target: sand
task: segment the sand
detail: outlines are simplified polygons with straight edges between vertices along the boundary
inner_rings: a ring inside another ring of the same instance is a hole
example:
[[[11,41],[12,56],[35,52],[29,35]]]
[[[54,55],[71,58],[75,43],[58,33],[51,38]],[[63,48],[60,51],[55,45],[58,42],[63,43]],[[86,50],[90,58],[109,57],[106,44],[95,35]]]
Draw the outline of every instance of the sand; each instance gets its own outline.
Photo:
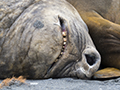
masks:
[[[113,79],[109,80],[99,81],[101,80],[83,80],[79,79],[67,78],[63,78],[61,79],[54,79],[38,80],[26,80],[26,84],[15,84],[10,86],[6,86],[1,89],[2,90],[120,90],[120,78]],[[2,81],[1,79],[0,83]]]

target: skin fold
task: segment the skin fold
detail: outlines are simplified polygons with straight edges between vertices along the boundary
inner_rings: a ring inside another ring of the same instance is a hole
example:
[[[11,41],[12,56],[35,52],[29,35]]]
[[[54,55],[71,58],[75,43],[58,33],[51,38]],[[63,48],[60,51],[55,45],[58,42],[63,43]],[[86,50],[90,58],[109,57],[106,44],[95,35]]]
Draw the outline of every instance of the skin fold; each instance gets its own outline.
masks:
[[[90,35],[97,49],[100,53],[101,55],[101,63],[102,61],[101,65],[105,67],[112,67],[119,68],[120,70],[120,17],[120,0],[87,0],[66,0],[69,2],[77,9],[82,18],[88,26]]]

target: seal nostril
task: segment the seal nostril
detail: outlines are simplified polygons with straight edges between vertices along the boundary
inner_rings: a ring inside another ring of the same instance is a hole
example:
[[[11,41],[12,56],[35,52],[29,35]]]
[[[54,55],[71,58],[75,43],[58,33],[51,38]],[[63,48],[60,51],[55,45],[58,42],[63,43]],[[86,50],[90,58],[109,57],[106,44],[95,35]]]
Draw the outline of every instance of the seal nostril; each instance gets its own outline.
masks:
[[[88,64],[91,66],[95,64],[96,63],[96,59],[95,56],[91,56],[87,54],[85,56]]]

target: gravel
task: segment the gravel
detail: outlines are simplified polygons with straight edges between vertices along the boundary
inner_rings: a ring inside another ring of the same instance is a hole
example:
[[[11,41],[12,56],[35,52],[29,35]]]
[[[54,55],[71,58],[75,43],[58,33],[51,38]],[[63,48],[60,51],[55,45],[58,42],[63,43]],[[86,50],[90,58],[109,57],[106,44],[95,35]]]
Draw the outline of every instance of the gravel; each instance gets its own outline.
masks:
[[[109,80],[99,81],[101,80],[83,80],[79,79],[67,78],[63,78],[61,79],[54,79],[38,80],[26,80],[26,84],[15,84],[10,86],[6,86],[1,89],[2,90],[120,90],[120,78],[113,79]],[[2,81],[1,79],[0,82]]]

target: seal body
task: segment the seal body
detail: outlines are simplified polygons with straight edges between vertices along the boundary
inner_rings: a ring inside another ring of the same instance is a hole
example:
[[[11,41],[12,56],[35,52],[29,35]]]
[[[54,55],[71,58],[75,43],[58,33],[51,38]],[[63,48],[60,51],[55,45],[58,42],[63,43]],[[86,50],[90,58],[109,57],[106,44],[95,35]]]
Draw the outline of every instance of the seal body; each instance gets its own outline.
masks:
[[[38,1],[32,0],[19,0],[18,2],[15,0],[9,1],[9,2],[1,0],[0,3],[1,11],[0,13],[2,13],[0,25],[0,78],[5,78],[13,76],[19,76],[21,75],[27,78],[38,79],[48,78],[65,77],[74,77],[86,79],[84,78],[90,78],[93,74],[98,68],[100,64],[100,56],[98,52],[95,48],[93,43],[88,33],[88,29],[86,25],[83,21],[74,7],[64,0],[42,0]]]
[[[85,22],[87,25],[89,29],[90,34],[94,43],[101,55],[102,60],[102,64],[101,65],[105,67],[115,67],[120,69],[120,17],[120,0],[87,0],[66,0],[69,2],[77,9],[82,18]]]

